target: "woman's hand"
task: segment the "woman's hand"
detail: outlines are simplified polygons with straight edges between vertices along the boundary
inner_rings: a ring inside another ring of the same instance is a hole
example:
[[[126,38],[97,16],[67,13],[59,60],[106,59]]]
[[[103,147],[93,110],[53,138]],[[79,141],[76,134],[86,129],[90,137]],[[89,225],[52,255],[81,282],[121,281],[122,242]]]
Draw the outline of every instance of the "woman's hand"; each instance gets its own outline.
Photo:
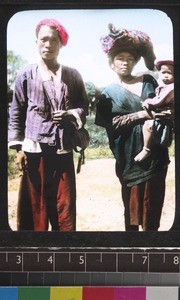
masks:
[[[27,164],[27,157],[23,151],[21,150],[18,152],[17,152],[15,161],[18,167],[18,168],[21,172],[26,170]]]
[[[52,119],[53,123],[57,125],[58,127],[63,128],[70,124],[71,123],[75,121],[75,117],[73,115],[70,111],[60,110],[59,111],[55,111],[53,114],[53,118]]]

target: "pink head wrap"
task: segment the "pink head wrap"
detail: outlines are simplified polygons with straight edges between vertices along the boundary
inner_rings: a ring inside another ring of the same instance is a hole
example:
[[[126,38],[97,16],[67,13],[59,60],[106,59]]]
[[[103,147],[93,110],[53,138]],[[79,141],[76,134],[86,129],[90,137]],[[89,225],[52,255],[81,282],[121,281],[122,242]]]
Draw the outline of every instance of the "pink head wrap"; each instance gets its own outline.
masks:
[[[58,32],[59,37],[62,44],[63,45],[65,46],[67,43],[69,36],[66,30],[59,22],[54,19],[45,19],[41,21],[40,21],[36,28],[36,36],[37,36],[41,28],[41,27],[46,25],[47,26],[55,27]]]
[[[157,61],[156,64],[157,69],[160,70],[162,65],[170,65],[174,66],[174,61],[170,60],[160,60],[162,61]]]

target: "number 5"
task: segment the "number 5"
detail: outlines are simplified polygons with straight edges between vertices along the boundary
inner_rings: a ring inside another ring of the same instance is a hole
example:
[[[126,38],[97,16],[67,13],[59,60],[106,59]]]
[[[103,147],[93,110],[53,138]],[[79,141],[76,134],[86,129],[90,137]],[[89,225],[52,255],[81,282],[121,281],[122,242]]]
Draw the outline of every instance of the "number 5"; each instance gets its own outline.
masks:
[[[79,262],[80,266],[82,264],[84,264],[85,260],[84,261],[84,256],[83,255],[79,257]]]

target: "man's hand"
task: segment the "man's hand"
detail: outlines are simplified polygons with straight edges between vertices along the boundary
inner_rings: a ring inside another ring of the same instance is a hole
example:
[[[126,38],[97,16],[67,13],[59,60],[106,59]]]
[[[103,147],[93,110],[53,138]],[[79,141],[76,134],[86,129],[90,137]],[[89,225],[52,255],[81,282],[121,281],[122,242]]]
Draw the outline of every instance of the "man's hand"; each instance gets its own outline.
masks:
[[[17,152],[15,161],[18,167],[18,168],[21,172],[26,170],[27,164],[27,158],[24,152],[22,150],[18,152]]]
[[[53,118],[52,119],[53,123],[57,125],[58,127],[63,128],[70,124],[71,123],[75,122],[75,118],[70,111],[60,110],[59,111],[55,111],[53,114]]]

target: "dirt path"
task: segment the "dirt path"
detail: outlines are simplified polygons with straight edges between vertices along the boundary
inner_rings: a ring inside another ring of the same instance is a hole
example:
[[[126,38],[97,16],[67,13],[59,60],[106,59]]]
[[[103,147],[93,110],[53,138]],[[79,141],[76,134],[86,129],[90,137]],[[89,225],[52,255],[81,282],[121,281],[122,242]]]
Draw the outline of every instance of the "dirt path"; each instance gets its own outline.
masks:
[[[115,175],[114,166],[114,159],[100,159],[98,160],[86,160],[86,164],[82,166],[81,173],[77,175],[77,231],[124,231],[123,205],[121,200],[120,191],[120,185]],[[175,178],[174,173],[174,159],[170,162],[167,178],[167,187],[164,206],[162,214],[160,230],[168,230],[172,225],[174,217],[175,194],[174,187],[174,182]],[[18,180],[10,181],[9,188],[8,202],[9,210],[9,222],[12,229],[16,231],[16,212],[17,194]]]

